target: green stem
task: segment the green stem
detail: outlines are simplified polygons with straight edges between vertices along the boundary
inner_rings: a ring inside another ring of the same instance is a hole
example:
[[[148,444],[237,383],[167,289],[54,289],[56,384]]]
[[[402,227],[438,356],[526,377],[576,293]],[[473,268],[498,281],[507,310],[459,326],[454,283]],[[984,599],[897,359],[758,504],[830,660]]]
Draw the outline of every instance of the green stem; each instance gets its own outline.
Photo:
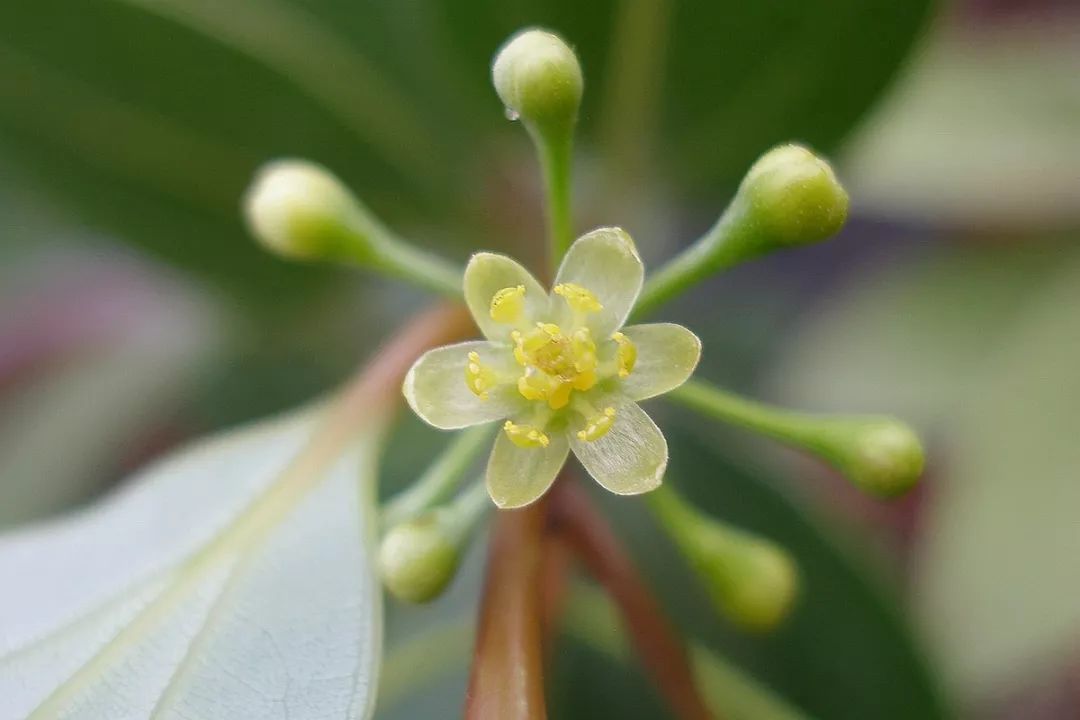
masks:
[[[421,249],[398,236],[367,212],[365,207],[364,212],[356,213],[352,220],[359,225],[355,229],[350,226],[349,232],[356,232],[358,236],[344,247],[356,248],[352,258],[360,264],[383,272],[389,275],[415,284],[456,300],[461,300],[463,271],[460,267],[438,256]]]
[[[453,530],[460,543],[464,544],[479,527],[481,519],[494,507],[487,490],[486,481],[482,476],[473,483],[453,501],[450,507],[451,511],[448,515],[453,523]]]
[[[865,491],[884,497],[893,497],[910,489],[921,477],[925,464],[925,452],[916,433],[902,421],[888,416],[866,415],[819,415],[788,411],[742,398],[701,381],[689,381],[668,395],[673,399],[708,416],[749,429],[812,453],[833,467]]]
[[[676,296],[715,273],[733,266],[747,259],[747,247],[752,246],[758,232],[754,223],[747,222],[741,203],[737,198],[706,233],[659,269],[648,277],[634,310],[634,318],[645,316]]]
[[[793,412],[744,398],[700,380],[691,379],[670,393],[668,397],[685,406],[713,418],[748,429],[787,443],[813,450],[818,450],[815,441],[823,424],[831,419],[805,413]]]
[[[572,130],[563,133],[530,131],[538,152],[544,182],[550,264],[551,275],[557,271],[563,257],[573,241],[571,190],[572,150]]]
[[[698,522],[697,514],[675,490],[666,482],[651,492],[645,494],[644,498],[649,508],[663,527],[667,529],[677,544],[683,547],[690,538],[690,528]]]
[[[382,527],[388,529],[414,518],[434,506],[449,495],[458,485],[463,474],[489,440],[492,432],[491,426],[483,425],[461,431],[422,476],[410,487],[386,503],[381,514]]]

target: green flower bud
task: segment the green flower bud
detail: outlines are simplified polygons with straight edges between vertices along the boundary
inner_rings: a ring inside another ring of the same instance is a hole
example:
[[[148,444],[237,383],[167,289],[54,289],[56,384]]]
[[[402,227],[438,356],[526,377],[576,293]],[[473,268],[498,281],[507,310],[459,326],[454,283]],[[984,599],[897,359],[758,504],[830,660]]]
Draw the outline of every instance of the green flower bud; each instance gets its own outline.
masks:
[[[695,540],[683,550],[706,586],[715,605],[734,623],[748,630],[757,631],[771,630],[787,617],[797,596],[799,583],[797,567],[787,552],[775,544],[747,535],[703,518],[691,534]]]
[[[279,160],[267,164],[258,171],[243,200],[244,215],[251,233],[271,252],[292,259],[344,262],[379,271],[456,298],[461,296],[461,269],[410,245],[389,230],[332,174],[320,165],[302,160]]]
[[[909,426],[894,418],[883,416],[822,416],[785,410],[746,399],[701,381],[690,380],[670,394],[672,398],[711,417],[750,429],[812,453],[831,465],[865,491],[884,497],[896,496],[910,489],[920,478],[926,461],[920,439]]]
[[[904,493],[917,483],[924,469],[925,455],[920,439],[908,425],[887,416],[843,419],[823,419],[814,424],[807,422],[799,433],[808,448],[814,450],[822,457],[865,491],[884,497],[891,497]]]
[[[797,567],[788,553],[774,543],[736,529],[703,514],[691,506],[665,484],[645,497],[658,520],[669,533],[684,556],[704,584],[717,610],[738,626],[751,631],[771,630],[787,617],[798,595],[799,579]]]
[[[527,29],[514,34],[497,52],[492,67],[492,80],[499,97],[513,116],[519,116],[527,123],[536,125],[542,132],[568,133],[575,123],[583,91],[583,77],[577,58],[572,49],[556,34],[537,29]]]
[[[440,509],[427,512],[413,520],[397,525],[386,534],[379,548],[378,561],[384,584],[395,597],[408,602],[419,603],[429,602],[441,594],[455,575],[460,561],[460,537],[453,524],[447,518],[448,510]]]
[[[244,212],[251,232],[268,250],[287,257],[306,260],[333,259],[350,254],[344,251],[366,244],[368,239],[358,234],[353,226],[357,209],[357,201],[343,184],[326,169],[316,164],[299,160],[280,160],[269,163],[259,170],[244,199]]]
[[[837,233],[846,221],[849,202],[848,196],[828,163],[804,147],[792,144],[775,147],[761,157],[750,169],[740,186],[739,195],[748,204],[747,214],[750,221],[758,224],[764,242],[785,246],[795,246],[819,242]]]
[[[744,178],[735,197],[712,227],[700,238],[651,276],[644,287],[635,310],[639,318],[693,285],[718,272],[777,249],[810,244],[826,239],[840,230],[846,220],[848,209],[848,197],[828,163],[804,147],[787,143],[772,149],[756,161]]]

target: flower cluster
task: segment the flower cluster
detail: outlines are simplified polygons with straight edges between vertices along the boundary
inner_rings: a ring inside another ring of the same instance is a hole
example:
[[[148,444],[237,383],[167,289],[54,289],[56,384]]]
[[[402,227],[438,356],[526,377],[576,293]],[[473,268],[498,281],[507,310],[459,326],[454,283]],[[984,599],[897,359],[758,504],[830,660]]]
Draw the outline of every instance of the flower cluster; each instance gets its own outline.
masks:
[[[637,402],[671,391],[692,375],[702,348],[697,336],[680,325],[663,323],[623,327],[642,288],[644,268],[631,238],[619,228],[601,228],[579,238],[567,252],[549,294],[521,264],[501,254],[474,254],[465,271],[464,288],[466,303],[486,340],[466,342],[429,351],[416,362],[405,379],[403,393],[416,414],[435,427],[451,429],[504,420],[487,465],[486,482],[493,501],[502,508],[521,507],[539,498],[552,483],[571,449],[592,477],[611,492],[627,495],[648,492],[660,484],[668,460],[665,437]]]
[[[645,503],[702,580],[718,611],[742,628],[765,631],[786,617],[798,593],[798,566],[783,547],[706,514],[668,484],[661,486],[669,458],[666,438],[638,403],[662,394],[703,417],[737,425],[816,455],[864,490],[884,498],[901,494],[920,479],[925,457],[917,435],[901,421],[887,416],[820,416],[764,405],[692,377],[701,355],[700,339],[681,325],[662,323],[624,326],[631,314],[644,315],[717,273],[776,250],[818,243],[839,231],[848,217],[848,195],[827,161],[799,144],[782,144],[767,151],[750,167],[732,200],[708,230],[646,279],[633,239],[620,228],[599,228],[573,241],[570,180],[572,140],[585,83],[573,50],[555,34],[530,28],[511,37],[495,57],[491,79],[509,117],[521,122],[536,146],[545,187],[550,268],[558,267],[550,293],[518,262],[504,255],[478,252],[463,270],[395,234],[326,169],[306,161],[278,161],[261,171],[244,201],[250,227],[267,249],[291,259],[346,262],[413,282],[466,304],[484,338],[433,349],[416,360],[403,381],[403,395],[417,415],[436,428],[460,431],[418,479],[383,507],[379,566],[385,585],[398,599],[427,603],[444,591],[457,571],[465,547],[491,507],[519,508],[538,500],[554,482],[571,451],[599,485],[620,496],[647,493]],[[475,458],[491,439],[483,425],[500,423],[484,475],[460,489]]]

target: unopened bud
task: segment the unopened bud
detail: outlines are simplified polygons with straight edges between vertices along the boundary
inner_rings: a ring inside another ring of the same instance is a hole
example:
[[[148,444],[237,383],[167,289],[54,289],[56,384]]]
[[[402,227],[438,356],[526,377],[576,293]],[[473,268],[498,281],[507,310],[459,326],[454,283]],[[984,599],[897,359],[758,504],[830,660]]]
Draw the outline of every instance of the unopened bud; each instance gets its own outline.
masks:
[[[782,548],[768,541],[741,533],[707,519],[702,519],[701,524],[690,533],[696,540],[686,551],[716,605],[728,618],[746,630],[767,631],[777,626],[789,613],[796,598],[799,584],[797,569],[789,554]]]
[[[847,218],[849,199],[829,164],[806,148],[795,144],[788,144],[773,148],[755,162],[743,180],[739,193],[747,204],[747,219],[758,224],[763,243],[783,246],[795,246],[814,243],[829,238],[842,228]]]
[[[898,420],[886,417],[831,419],[822,419],[817,427],[808,426],[799,433],[806,440],[805,446],[813,450],[865,491],[881,496],[889,497],[901,494],[917,483],[924,469],[925,455],[920,439],[911,428]]]
[[[797,567],[788,553],[776,544],[743,531],[738,530],[703,514],[690,505],[668,486],[664,485],[646,496],[650,507],[705,586],[716,609],[734,623],[747,630],[764,631],[772,629],[787,617],[798,595],[799,580]]]
[[[378,561],[384,584],[395,597],[408,602],[419,603],[429,602],[441,594],[456,574],[460,560],[460,535],[446,518],[447,509],[440,509],[427,512],[414,519],[392,528],[385,536],[379,548]]]
[[[705,234],[650,277],[643,290],[635,310],[637,316],[649,312],[691,286],[716,273],[775,250],[819,242],[838,232],[846,220],[848,209],[848,197],[828,163],[804,147],[788,144],[775,147],[758,159],[745,176],[735,197],[716,222]]]
[[[583,91],[583,78],[578,60],[572,49],[556,34],[537,29],[528,29],[515,34],[500,49],[495,57],[492,68],[492,79],[497,93],[509,112],[536,126],[543,132],[569,132],[575,123]]]
[[[263,245],[275,253],[293,258],[310,260],[339,259],[355,255],[357,247],[364,245],[368,240],[356,227],[357,201],[339,179],[317,164],[299,160],[280,160],[269,163],[259,170],[244,198],[244,211],[250,230]]]

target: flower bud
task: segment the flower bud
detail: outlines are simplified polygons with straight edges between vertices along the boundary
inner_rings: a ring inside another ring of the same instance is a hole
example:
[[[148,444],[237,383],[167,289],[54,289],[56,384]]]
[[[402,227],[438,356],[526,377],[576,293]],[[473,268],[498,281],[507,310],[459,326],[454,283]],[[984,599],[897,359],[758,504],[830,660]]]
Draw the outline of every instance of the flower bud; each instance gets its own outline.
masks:
[[[756,223],[765,243],[783,246],[796,246],[818,242],[832,236],[840,230],[846,221],[849,202],[848,196],[828,163],[804,147],[792,143],[773,148],[755,162],[740,185],[739,195],[747,204],[748,219]]]
[[[543,132],[568,132],[575,123],[583,91],[583,81],[581,69],[574,51],[556,34],[537,29],[528,29],[515,34],[498,50],[492,66],[492,80],[497,93],[509,112],[538,127]]]
[[[357,201],[343,184],[324,168],[316,164],[299,160],[278,160],[268,164],[259,170],[244,199],[244,211],[250,230],[263,245],[274,253],[293,258],[309,260],[336,259],[351,255],[348,250],[364,245],[367,239],[356,232]]]
[[[649,312],[694,284],[704,280],[713,274],[777,249],[816,243],[838,232],[847,218],[848,197],[828,163],[804,147],[788,143],[774,148],[756,161],[744,178],[735,197],[711,228],[701,237],[652,275],[644,287],[635,309],[637,317]]]
[[[706,516],[690,505],[665,484],[645,497],[659,522],[670,535],[706,588],[717,610],[739,626],[747,630],[764,631],[774,628],[788,615],[797,597],[799,582],[797,566],[787,552],[774,543],[731,527],[715,519]]]
[[[808,439],[807,445],[865,491],[884,497],[896,496],[910,489],[919,479],[924,469],[925,455],[920,439],[909,426],[895,419],[884,417],[871,417],[833,420],[823,419],[819,428],[804,430],[801,434]]]
[[[379,548],[378,561],[384,584],[395,597],[408,602],[423,603],[433,600],[443,592],[456,573],[460,560],[460,535],[446,517],[447,509],[437,509],[394,527],[385,536]]]
[[[799,582],[796,565],[786,551],[773,543],[741,533],[702,517],[700,524],[690,532],[694,540],[685,552],[707,588],[714,603],[731,621],[748,630],[757,631],[771,630],[787,617],[797,596]]]

